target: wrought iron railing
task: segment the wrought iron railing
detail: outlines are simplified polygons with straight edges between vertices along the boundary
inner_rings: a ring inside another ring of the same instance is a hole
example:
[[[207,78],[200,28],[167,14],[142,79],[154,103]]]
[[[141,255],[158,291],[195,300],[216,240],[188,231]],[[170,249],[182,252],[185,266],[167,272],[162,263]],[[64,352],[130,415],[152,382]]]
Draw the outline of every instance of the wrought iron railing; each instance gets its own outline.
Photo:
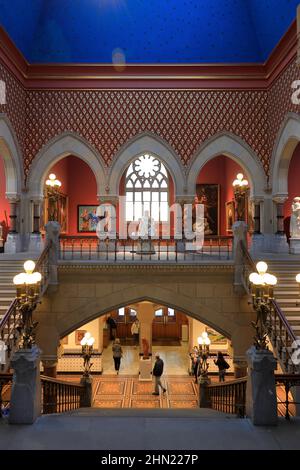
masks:
[[[14,299],[0,322],[0,339],[5,342],[6,350],[6,364],[1,364],[1,370],[3,371],[8,369],[10,357],[13,351],[17,346],[18,340],[20,333],[20,328],[22,316],[18,308],[18,304],[16,299]],[[39,271],[42,275],[40,297],[42,297],[47,288],[49,280],[49,264],[48,260],[50,247],[50,243],[49,241],[38,259],[36,263],[35,271]]]
[[[285,316],[275,299],[273,299],[270,304],[269,317],[268,319],[270,330],[269,338],[274,349],[280,361],[281,365],[286,373],[299,373],[299,366],[296,366],[292,360],[293,353],[297,347],[297,338]],[[251,272],[256,272],[255,264],[243,242],[241,240],[240,245],[240,249],[242,250],[244,263],[243,264],[243,284],[246,291],[250,294],[251,290],[249,276]]]
[[[160,262],[164,261],[171,262],[197,262],[212,258],[220,260],[230,260],[232,257],[232,243],[233,237],[229,236],[212,236],[205,239],[203,245],[198,249],[190,242],[173,238],[167,239],[162,238],[136,239],[113,239],[99,240],[99,238],[94,236],[70,236],[62,235],[60,238],[60,260],[94,260],[100,262]]]
[[[85,391],[85,387],[81,384],[69,382],[45,376],[41,376],[42,396],[42,413],[45,414],[60,413],[77,409],[81,407],[83,400]]]
[[[225,413],[234,414],[241,418],[245,417],[246,413],[246,393],[247,377],[236,379],[237,380],[223,382],[215,384],[216,383],[211,384],[207,386],[207,396],[210,403],[210,407],[215,410],[220,411]]]
[[[300,404],[300,402],[295,400],[295,390],[291,390],[295,387],[300,387],[300,374],[275,374],[275,379],[277,387],[283,387],[285,396],[283,401],[281,400],[280,395],[277,390],[277,397],[279,414],[282,414],[284,415],[287,420],[290,420],[290,417],[296,415],[296,406]],[[283,406],[286,412],[281,413],[281,406]],[[294,393],[294,397],[293,395],[292,391]]]
[[[11,385],[12,381],[12,374],[0,374],[0,419],[1,419],[3,415],[5,410],[8,409],[9,404],[10,400],[9,398]]]

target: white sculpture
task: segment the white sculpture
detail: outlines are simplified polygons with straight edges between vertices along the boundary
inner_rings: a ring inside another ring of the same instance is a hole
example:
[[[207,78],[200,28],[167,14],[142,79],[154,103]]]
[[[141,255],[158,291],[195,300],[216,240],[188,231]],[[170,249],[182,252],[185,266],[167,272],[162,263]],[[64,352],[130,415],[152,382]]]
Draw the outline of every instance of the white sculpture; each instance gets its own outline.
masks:
[[[154,219],[150,216],[148,211],[145,211],[144,215],[143,216],[140,221],[138,229],[138,236],[141,237],[151,237],[155,236],[155,224]]]
[[[292,204],[291,208],[292,212],[290,222],[290,226],[291,238],[299,238],[300,240],[300,197],[295,197]]]

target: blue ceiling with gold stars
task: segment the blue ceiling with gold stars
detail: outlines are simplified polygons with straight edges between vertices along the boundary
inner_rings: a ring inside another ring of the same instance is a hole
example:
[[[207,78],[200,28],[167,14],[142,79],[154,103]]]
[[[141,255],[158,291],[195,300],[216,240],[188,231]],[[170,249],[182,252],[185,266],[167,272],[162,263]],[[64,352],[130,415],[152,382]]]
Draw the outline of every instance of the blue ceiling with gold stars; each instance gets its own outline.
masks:
[[[296,17],[296,7],[300,0],[0,0],[0,23],[30,63],[104,63],[121,62],[145,64],[150,63],[241,63],[264,62]]]

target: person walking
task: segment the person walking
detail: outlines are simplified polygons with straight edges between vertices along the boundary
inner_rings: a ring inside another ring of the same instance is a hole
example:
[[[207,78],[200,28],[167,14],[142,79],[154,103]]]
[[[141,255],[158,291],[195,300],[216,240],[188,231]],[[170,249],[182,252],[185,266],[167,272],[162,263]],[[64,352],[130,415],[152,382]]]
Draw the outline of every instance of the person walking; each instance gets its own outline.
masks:
[[[109,326],[110,330],[110,340],[115,340],[116,337],[117,325],[115,321],[111,315],[109,315],[106,321],[106,322]]]
[[[163,389],[163,395],[166,391],[161,382],[161,377],[163,373],[164,365],[164,361],[160,358],[159,354],[155,354],[155,362],[153,370],[153,375],[155,379],[155,391],[151,394],[155,395],[159,395],[159,386]]]
[[[228,363],[226,361],[221,351],[219,351],[217,356],[217,360],[214,361],[214,362],[217,366],[219,370],[219,382],[224,382],[225,380],[226,370],[230,367]]]
[[[112,348],[114,363],[115,369],[117,373],[117,375],[119,374],[120,364],[121,364],[121,360],[123,353],[122,348],[120,344],[120,339],[118,338],[116,338],[113,344]]]
[[[133,335],[134,341],[134,347],[136,350],[138,343],[139,345],[139,322],[137,318],[136,318],[134,322],[132,323],[131,330],[131,334]]]

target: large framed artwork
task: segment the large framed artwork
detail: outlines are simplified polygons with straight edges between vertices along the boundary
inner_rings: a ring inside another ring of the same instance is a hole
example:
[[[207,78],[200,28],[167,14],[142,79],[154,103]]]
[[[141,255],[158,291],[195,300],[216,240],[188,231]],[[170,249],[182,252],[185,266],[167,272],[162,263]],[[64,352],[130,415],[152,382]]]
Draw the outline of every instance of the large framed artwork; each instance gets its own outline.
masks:
[[[227,338],[213,329],[209,327],[206,327],[205,330],[206,331],[211,342],[211,344],[227,345]]]
[[[66,194],[60,193],[57,199],[54,204],[55,204],[55,212],[57,216],[57,220],[61,227],[61,233],[66,233],[68,230],[68,198]],[[44,202],[43,209],[41,217],[41,223],[42,231],[44,234],[44,226],[48,223],[49,219],[49,197],[45,197]]]
[[[98,224],[98,218],[96,214],[97,209],[98,205],[78,205],[77,210],[77,222],[78,232],[85,233],[91,233],[96,232],[97,222]]]
[[[204,235],[208,236],[211,235],[219,235],[220,227],[219,219],[220,217],[219,213],[220,199],[220,184],[197,184],[196,191],[198,199],[198,203],[204,205]]]
[[[230,201],[226,202],[226,232],[231,233],[232,233],[232,228],[233,224],[235,221],[235,205],[234,201]]]

